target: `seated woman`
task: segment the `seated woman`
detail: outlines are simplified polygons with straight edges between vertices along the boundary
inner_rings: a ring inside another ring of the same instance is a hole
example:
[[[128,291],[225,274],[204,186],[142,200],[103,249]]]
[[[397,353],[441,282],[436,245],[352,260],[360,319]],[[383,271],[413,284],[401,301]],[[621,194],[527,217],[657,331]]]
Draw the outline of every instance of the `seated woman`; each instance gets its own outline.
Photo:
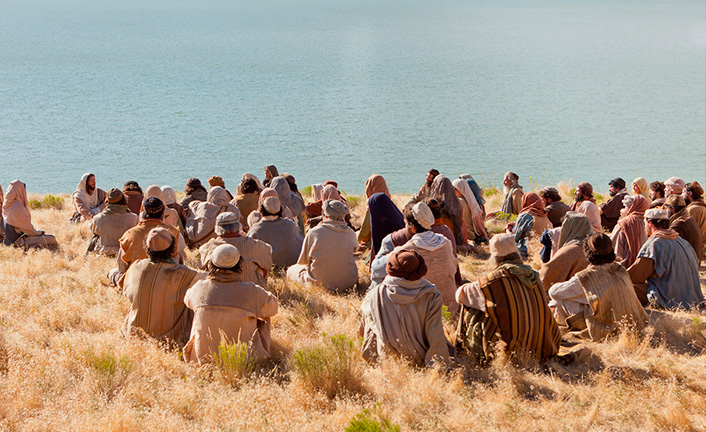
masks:
[[[523,260],[528,258],[527,240],[530,235],[540,238],[544,231],[553,227],[547,216],[547,213],[544,207],[544,201],[534,192],[523,194],[522,201],[522,208],[518,216],[514,227],[509,227],[517,244],[520,253]]]
[[[182,234],[186,223],[186,212],[184,208],[177,201],[176,197],[176,193],[171,186],[166,185],[161,187],[162,192],[164,197],[164,203],[167,207],[176,211],[179,219],[180,225],[179,227]]]
[[[373,174],[366,180],[365,187],[365,192],[366,200],[369,200],[375,193],[383,193],[389,198],[391,198],[385,179],[380,174]],[[358,233],[358,242],[361,244],[367,244],[371,239],[371,229],[370,212],[368,207],[364,216],[362,224]],[[374,255],[371,255],[371,261]]]
[[[454,235],[456,245],[462,245],[466,243],[466,239],[463,231],[463,211],[459,200],[456,194],[456,189],[448,178],[443,175],[439,175],[434,178],[431,187],[430,197],[437,199],[440,203],[442,208],[442,222],[450,228]]]
[[[2,208],[3,208],[2,228],[4,245],[28,248],[45,248],[54,249],[58,248],[58,244],[54,236],[47,234],[43,231],[35,229],[31,221],[31,216],[27,196],[25,184],[18,180],[14,180],[9,185]]]
[[[304,214],[306,208],[303,200],[299,194],[292,191],[290,184],[283,176],[273,177],[270,185],[277,193],[282,206],[289,208],[301,232],[304,232],[305,215]]]
[[[483,213],[470,187],[466,181],[461,179],[455,179],[452,183],[455,189],[463,210],[463,221],[465,228],[465,234],[467,239],[482,242],[487,240],[488,236],[485,226],[484,217]]]
[[[343,201],[335,185],[329,184],[330,185],[323,186],[320,192],[320,196],[319,200],[310,203],[306,205],[306,212],[309,218],[313,218],[322,216],[322,208],[323,202],[329,199]],[[312,192],[314,189],[312,186]]]
[[[634,263],[641,248],[647,239],[644,222],[644,213],[649,207],[649,201],[641,195],[632,196],[628,195],[623,198],[624,209],[621,211],[622,216],[614,228],[610,236],[620,263],[627,268]]]
[[[549,289],[554,283],[566,281],[579,271],[589,266],[583,251],[583,241],[594,232],[589,218],[583,214],[573,211],[569,211],[565,216],[563,224],[560,232],[557,251],[548,262],[543,264],[539,272],[541,278],[544,285],[545,289]]]
[[[583,248],[589,264],[587,268],[577,273],[568,281],[555,284],[550,288],[548,294],[551,299],[549,305],[559,326],[564,326],[574,331],[578,331],[592,340],[599,341],[618,331],[621,322],[632,324],[639,331],[647,325],[647,316],[639,301],[627,270],[622,266],[614,261],[616,257],[610,237],[602,233],[594,233],[584,243]]]

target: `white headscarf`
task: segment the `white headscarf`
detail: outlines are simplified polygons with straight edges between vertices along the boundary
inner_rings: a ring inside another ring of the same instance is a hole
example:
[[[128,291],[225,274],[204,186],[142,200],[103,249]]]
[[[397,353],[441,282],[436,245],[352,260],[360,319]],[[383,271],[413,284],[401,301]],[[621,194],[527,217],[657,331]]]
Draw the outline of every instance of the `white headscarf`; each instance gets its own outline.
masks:
[[[470,187],[466,181],[462,179],[455,179],[452,183],[455,188],[461,193],[469,207],[471,211],[471,216],[481,212],[480,207]]]
[[[78,195],[86,207],[90,209],[97,208],[100,204],[98,195],[97,191],[98,191],[97,185],[91,194],[87,193],[86,186],[88,178],[94,174],[90,173],[84,173],[80,181],[74,194],[75,196]]]
[[[322,196],[321,195],[323,188],[323,184],[319,183],[311,185],[312,195],[313,202],[317,202],[322,200]]]
[[[6,223],[24,231],[33,231],[35,230],[32,224],[30,211],[25,186],[20,180],[14,180],[9,185],[3,206],[3,216]]]
[[[164,203],[165,205],[174,204],[176,203],[176,194],[173,188],[169,186],[162,186],[161,188],[164,198]]]

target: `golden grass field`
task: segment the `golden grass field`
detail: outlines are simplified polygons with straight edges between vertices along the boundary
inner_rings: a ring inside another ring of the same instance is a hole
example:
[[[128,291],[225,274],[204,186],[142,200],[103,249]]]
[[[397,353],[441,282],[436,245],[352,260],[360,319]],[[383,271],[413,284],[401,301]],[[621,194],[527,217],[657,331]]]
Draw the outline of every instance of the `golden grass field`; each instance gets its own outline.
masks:
[[[68,223],[71,212],[66,194],[63,209],[43,209],[32,212],[35,226],[57,236],[61,252],[22,250],[0,246],[0,431],[178,431],[185,430],[230,431],[345,431],[353,419],[363,419],[354,430],[449,431],[473,430],[552,431],[616,430],[625,431],[706,431],[706,317],[692,312],[649,312],[650,326],[640,337],[626,333],[607,343],[584,342],[573,347],[573,362],[550,361],[547,365],[520,370],[500,356],[488,369],[478,369],[462,357],[460,366],[451,372],[415,369],[399,359],[388,359],[372,367],[357,357],[344,368],[342,382],[324,384],[308,379],[293,369],[294,354],[302,348],[321,346],[325,335],[344,334],[356,341],[354,352],[356,356],[361,292],[338,297],[319,288],[289,284],[277,276],[270,279],[270,289],[280,300],[280,313],[272,320],[272,360],[258,365],[253,373],[242,379],[229,378],[214,366],[195,367],[181,361],[179,350],[168,350],[151,340],[122,338],[119,330],[128,308],[128,301],[107,285],[106,272],[115,265],[114,259],[84,254],[89,237],[88,226]],[[460,267],[464,278],[472,281],[491,268],[487,262],[463,256]],[[495,194],[487,203],[488,211],[499,209],[500,196]],[[361,258],[359,265],[363,286],[369,280]],[[397,205],[406,202],[406,196],[395,196]],[[706,285],[706,277],[701,267],[702,290]],[[195,254],[190,252],[188,264],[195,264]],[[450,337],[454,323],[445,322]],[[365,210],[358,207],[353,210],[359,215]]]

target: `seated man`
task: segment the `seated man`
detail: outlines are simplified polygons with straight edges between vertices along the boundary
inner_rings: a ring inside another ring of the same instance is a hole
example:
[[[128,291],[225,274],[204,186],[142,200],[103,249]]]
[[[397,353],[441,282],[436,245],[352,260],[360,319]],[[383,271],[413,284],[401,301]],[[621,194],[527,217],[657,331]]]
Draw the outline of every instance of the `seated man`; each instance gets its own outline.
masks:
[[[286,268],[296,263],[302,248],[303,236],[296,223],[289,219],[282,217],[282,208],[279,199],[273,196],[269,196],[263,200],[259,210],[263,218],[251,227],[247,235],[248,237],[260,240],[268,244],[272,247],[272,257],[273,265],[280,268]]]
[[[231,212],[237,215],[238,219],[242,220],[240,212],[234,204],[230,203],[230,199],[228,193],[223,187],[217,186],[212,186],[208,192],[206,201],[194,201],[189,204],[189,208],[185,230],[186,239],[190,248],[197,248],[216,236],[215,231],[216,218],[220,214],[226,212]]]
[[[518,184],[519,176],[512,172],[508,172],[504,175],[503,184],[504,197],[501,212],[504,214],[520,214],[522,207],[523,188]]]
[[[219,214],[216,220],[215,233],[217,237],[210,240],[199,248],[199,267],[204,270],[212,252],[219,246],[225,244],[231,244],[239,250],[240,256],[240,265],[242,269],[240,279],[244,282],[252,282],[264,288],[267,288],[267,275],[272,266],[272,247],[263,241],[241,235],[241,224],[236,214],[231,212]]]
[[[90,228],[94,235],[89,250],[107,256],[117,256],[120,246],[120,239],[127,230],[138,224],[138,216],[129,210],[126,199],[122,192],[116,188],[112,188],[107,195],[107,205],[104,210],[93,218],[90,222]]]
[[[651,201],[650,208],[657,208],[661,207],[664,203],[665,199],[665,188],[666,188],[664,183],[659,181],[651,182],[649,186],[650,188],[650,197]]]
[[[545,209],[547,212],[547,216],[554,228],[561,226],[563,217],[571,208],[562,201],[558,191],[556,188],[550,186],[541,189],[539,194],[546,204]]]
[[[456,292],[455,298],[463,307],[456,339],[473,357],[482,362],[489,360],[493,357],[496,342],[500,339],[505,343],[505,349],[512,359],[519,359],[521,363],[529,357],[539,361],[544,360],[557,354],[561,338],[558,326],[547,304],[547,295],[537,272],[522,263],[513,237],[509,234],[497,234],[490,241],[491,261],[496,264],[495,269],[477,281],[462,285]]]
[[[291,280],[303,283],[321,283],[327,290],[335,292],[344,292],[357,283],[358,273],[354,254],[358,246],[356,235],[344,220],[349,213],[349,209],[343,202],[329,198],[322,203],[323,221],[306,233],[297,264],[290,267],[287,272],[287,277]]]
[[[667,197],[663,206],[669,216],[670,224],[669,229],[676,231],[680,237],[686,240],[693,248],[700,261],[703,257],[703,240],[701,234],[701,230],[697,222],[691,217],[686,208],[686,203],[684,199],[681,195],[671,195]]]
[[[399,247],[405,250],[414,250],[423,257],[428,269],[427,280],[436,286],[437,290],[441,293],[444,304],[452,314],[457,314],[458,306],[453,297],[457,287],[455,276],[458,264],[457,260],[453,254],[452,242],[442,235],[434,233],[430,229],[434,222],[434,217],[427,204],[422,202],[405,211],[405,216],[407,224],[407,231],[412,234],[411,238]],[[385,276],[379,277],[387,264],[389,248],[396,233],[392,233],[384,239],[381,248],[372,265],[371,272],[371,278],[377,283],[381,283]],[[405,238],[404,233],[398,237]]]
[[[414,250],[403,250],[398,248],[389,254],[386,269],[387,275],[382,283],[368,291],[361,305],[362,321],[359,336],[363,338],[362,355],[364,359],[372,362],[383,356],[391,353],[406,357],[417,366],[438,364],[449,365],[450,361],[449,345],[445,335],[442,323],[442,298],[434,285],[424,278],[427,268],[423,257]]]
[[[247,233],[250,227],[247,222],[249,215],[254,211],[256,211],[259,203],[260,190],[255,180],[251,178],[244,177],[239,184],[235,199],[235,203],[239,210],[243,218],[244,228]]]
[[[687,211],[692,218],[696,221],[700,228],[703,243],[702,248],[702,253],[706,247],[706,203],[704,203],[703,195],[704,191],[700,184],[696,181],[694,181],[685,187],[685,201],[687,205]]]
[[[191,178],[187,180],[184,191],[184,196],[180,202],[181,205],[185,210],[188,218],[190,212],[189,204],[194,201],[206,201],[208,192],[201,182],[198,178]]]
[[[559,326],[567,327],[573,331],[583,331],[592,341],[599,341],[616,332],[622,320],[633,325],[637,331],[646,326],[648,320],[645,312],[636,296],[627,270],[621,265],[615,262],[616,255],[610,237],[602,233],[593,233],[584,243],[584,251],[590,265],[567,281],[555,284],[547,291],[551,300],[549,305]]]
[[[669,229],[669,218],[667,212],[662,209],[650,209],[645,213],[646,229],[649,237],[642,247],[635,262],[628,270],[639,300],[642,304],[669,309],[688,308],[696,308],[705,301],[700,286],[698,268],[699,262],[692,246],[675,231]]]
[[[76,223],[92,219],[96,215],[102,211],[105,207],[106,193],[101,189],[96,187],[96,182],[94,174],[90,173],[85,173],[82,177],[78,185],[76,190],[72,195],[72,201],[74,206],[75,212],[70,220],[71,222]]]
[[[606,202],[601,204],[600,207],[601,221],[602,227],[610,231],[615,227],[620,216],[620,212],[623,207],[623,198],[627,195],[626,182],[621,178],[617,178],[609,181],[609,193],[610,197]]]
[[[151,197],[144,200],[143,205],[144,210],[141,216],[140,222],[135,226],[126,231],[120,239],[120,248],[118,252],[118,269],[109,270],[108,277],[112,284],[117,286],[120,279],[134,261],[148,258],[145,240],[152,229],[160,227],[168,230],[177,240],[177,255],[180,261],[183,261],[183,253],[185,246],[184,240],[177,228],[162,221],[165,207],[162,201],[155,197]]]
[[[188,362],[196,362],[200,364],[211,361],[218,351],[219,343],[224,345],[240,342],[249,344],[249,353],[258,360],[270,357],[270,318],[278,312],[278,302],[275,296],[254,283],[242,281],[241,277],[240,254],[237,248],[229,244],[222,244],[213,251],[207,264],[208,277],[195,283],[187,292],[183,303],[194,312],[194,318],[190,338],[184,349],[184,359]]]
[[[591,184],[587,182],[583,182],[578,184],[574,194],[575,202],[571,205],[571,210],[582,213],[588,217],[594,232],[602,232],[600,210],[596,204],[596,201],[593,196],[593,188]]]
[[[26,190],[25,184],[18,180],[13,180],[9,186],[2,207],[2,216],[3,215],[1,228],[3,235],[3,244],[7,246],[14,246],[26,248],[41,248],[58,249],[58,244],[54,236],[35,229],[31,221],[31,215]]]
[[[676,177],[671,177],[664,182],[665,188],[665,197],[668,197],[672,195],[681,195],[686,185],[683,179]]]
[[[122,192],[125,197],[129,209],[133,214],[139,215],[142,203],[144,199],[143,190],[136,181],[128,181],[123,185]]]
[[[432,184],[435,178],[439,175],[439,171],[435,169],[431,169],[426,175],[425,182],[417,193],[415,193],[407,203],[404,208],[410,207],[418,203],[423,201],[430,196]]]
[[[123,336],[143,334],[165,341],[173,341],[179,344],[186,342],[190,329],[190,316],[184,304],[184,296],[191,285],[198,279],[197,272],[177,263],[174,258],[177,254],[177,240],[168,229],[157,227],[150,230],[146,237],[147,259],[141,259],[134,262],[119,282],[118,287],[131,303],[131,307],[125,320],[122,331]]]
[[[543,264],[539,272],[541,278],[545,289],[549,289],[555,283],[567,281],[578,272],[586,268],[588,264],[583,251],[583,244],[586,238],[592,234],[593,232],[589,219],[583,214],[576,212],[568,212],[565,216],[563,224],[559,233],[559,237],[557,241],[557,249],[549,261]]]

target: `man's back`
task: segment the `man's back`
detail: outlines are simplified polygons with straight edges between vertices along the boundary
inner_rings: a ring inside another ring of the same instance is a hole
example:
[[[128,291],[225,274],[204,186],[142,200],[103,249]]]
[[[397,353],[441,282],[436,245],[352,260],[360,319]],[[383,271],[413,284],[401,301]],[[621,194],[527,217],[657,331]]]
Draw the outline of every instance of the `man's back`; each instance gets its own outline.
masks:
[[[125,208],[126,212],[116,213],[110,213],[102,212],[93,218],[90,223],[93,232],[99,236],[99,239],[95,249],[97,253],[112,255],[117,254],[120,247],[120,240],[124,233],[131,228],[137,225],[138,221],[138,216]]]
[[[229,244],[235,246],[241,254],[241,263],[242,267],[241,280],[244,282],[252,282],[264,288],[267,288],[267,274],[272,266],[272,247],[263,241],[253,238],[242,236],[237,237],[218,237],[210,240],[199,248],[200,264],[201,268],[205,268],[207,262],[210,258],[211,253],[219,246],[225,244]]]

